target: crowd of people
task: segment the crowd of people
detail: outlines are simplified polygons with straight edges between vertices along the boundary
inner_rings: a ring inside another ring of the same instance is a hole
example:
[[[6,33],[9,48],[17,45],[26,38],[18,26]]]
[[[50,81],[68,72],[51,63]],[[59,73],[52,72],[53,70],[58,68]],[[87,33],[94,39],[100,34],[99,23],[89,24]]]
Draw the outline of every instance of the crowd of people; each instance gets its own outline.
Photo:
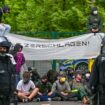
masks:
[[[1,103],[5,103],[7,99],[8,99],[7,103],[4,105],[9,105],[10,99],[10,95],[11,91],[17,95],[18,101],[25,102],[29,102],[34,100],[37,101],[65,101],[76,100],[80,100],[83,102],[81,103],[88,104],[89,102],[89,98],[88,100],[90,93],[86,90],[88,90],[88,83],[90,75],[90,74],[88,71],[86,74],[82,74],[81,70],[75,71],[72,69],[68,69],[64,71],[60,71],[58,72],[53,70],[49,70],[45,75],[44,73],[42,77],[38,74],[37,70],[31,67],[27,67],[29,68],[23,72],[22,77],[20,76],[21,68],[25,62],[25,58],[23,52],[22,53],[23,47],[21,44],[17,43],[12,50],[10,47],[11,43],[6,40],[2,42],[0,42],[0,64],[1,64],[0,68],[4,69],[7,71],[9,70],[11,73],[11,77],[9,77],[9,75],[3,71],[3,76],[2,78],[2,73],[0,70],[0,79],[4,81],[2,81],[0,83],[1,84],[3,89],[0,88],[0,100]],[[7,85],[6,78],[10,81],[11,81],[9,88],[10,89],[6,91],[6,89],[5,88],[4,93],[2,93],[1,89],[2,90],[4,89],[3,86]],[[1,94],[4,94],[4,96],[6,96],[4,101],[1,101],[4,97],[1,97]],[[10,80],[8,79],[11,78]]]
[[[86,90],[88,90],[88,86],[87,82],[89,81],[90,74],[88,71],[87,73],[83,75],[81,72],[82,71],[77,71],[73,72],[70,74],[66,74],[66,72],[64,71],[57,72],[52,70],[50,70],[45,74],[41,77],[40,77],[38,73],[33,74],[34,68],[33,70],[29,68],[29,70],[24,71],[23,76],[23,77],[17,84],[16,89],[18,94],[17,94],[19,101],[25,102],[32,101],[34,99],[36,101],[52,101],[50,100],[57,101],[67,101],[76,100],[80,100],[83,102],[81,103],[88,104],[89,102],[89,97],[90,93]],[[54,78],[53,74],[56,74],[56,78],[53,82],[48,78],[49,72],[52,72],[52,76],[51,74],[50,77]],[[71,79],[69,79],[69,75],[71,75]],[[38,78],[33,78],[36,77]]]
[[[34,99],[41,101],[57,100],[61,101],[66,100],[70,100],[75,99],[80,100],[84,103],[88,103],[88,96],[82,81],[83,80],[82,75],[80,72],[76,72],[76,73],[68,71],[68,73],[63,71],[58,72],[53,70],[49,70],[46,74],[44,74],[41,78],[36,69],[33,69],[30,67],[22,73],[22,78],[20,78],[21,76],[20,77],[21,68],[25,62],[25,58],[23,53],[22,51],[23,47],[21,44],[17,43],[14,47],[13,49],[10,49],[11,44],[8,40],[4,38],[2,42],[0,42],[0,62],[1,66],[0,67],[2,70],[1,72],[0,70],[0,77],[1,81],[0,84],[2,84],[2,87],[0,87],[0,102],[3,97],[1,97],[1,94],[4,94],[6,97],[4,101],[1,101],[4,103],[8,99],[7,104],[10,101],[10,95],[11,91],[17,94],[18,99],[19,99],[18,101],[26,102],[31,101]],[[6,74],[9,72],[8,71],[8,69],[11,74],[11,76]],[[7,83],[6,81],[9,80],[10,82],[10,84]],[[4,85],[9,85],[7,91],[6,90],[7,86]],[[2,93],[3,91],[4,89],[4,93]]]
[[[21,68],[25,62],[25,58],[23,53],[22,52],[23,47],[21,44],[17,43],[14,47],[14,48],[10,50],[9,42],[7,41],[3,41],[0,45],[0,54],[1,52],[0,59],[1,63],[3,62],[4,64],[8,62],[7,57],[11,62],[11,66],[12,66],[11,70],[12,70],[14,76],[13,76],[14,78],[11,77],[13,80],[12,86],[17,95],[18,99],[18,101],[25,102],[32,101],[33,99],[37,101],[52,101],[50,100],[57,101],[66,101],[75,100],[80,100],[84,103],[87,104],[88,102],[88,92],[86,91],[87,83],[86,83],[89,79],[90,73],[86,73],[86,76],[84,75],[79,71],[73,71],[73,69],[68,69],[64,71],[60,71],[58,72],[53,70],[49,70],[46,74],[44,74],[41,78],[36,69],[29,67],[28,68],[28,69],[23,72],[22,77],[20,76]],[[9,66],[5,67],[7,70],[10,65],[9,63]],[[69,70],[68,72],[66,71]],[[85,76],[86,78],[83,77]],[[8,100],[9,102],[9,97]],[[1,65],[3,65],[2,63]],[[5,85],[4,83],[3,85]]]

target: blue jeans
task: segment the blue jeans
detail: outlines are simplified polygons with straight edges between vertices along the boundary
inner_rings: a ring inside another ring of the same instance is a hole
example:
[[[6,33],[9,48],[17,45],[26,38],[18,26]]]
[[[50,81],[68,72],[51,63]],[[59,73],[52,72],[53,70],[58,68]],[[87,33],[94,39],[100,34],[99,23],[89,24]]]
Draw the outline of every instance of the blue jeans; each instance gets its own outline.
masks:
[[[20,74],[16,74],[16,87],[17,85],[20,80]]]
[[[48,94],[39,95],[36,97],[40,98],[40,101],[48,101],[48,98],[52,98],[56,96],[55,93],[50,96],[46,95]]]
[[[48,101],[48,98],[50,98],[46,95],[40,95],[38,96],[40,99],[40,101]]]
[[[10,32],[11,28],[12,27],[8,24],[4,24],[0,23],[0,36],[4,36],[6,33]]]

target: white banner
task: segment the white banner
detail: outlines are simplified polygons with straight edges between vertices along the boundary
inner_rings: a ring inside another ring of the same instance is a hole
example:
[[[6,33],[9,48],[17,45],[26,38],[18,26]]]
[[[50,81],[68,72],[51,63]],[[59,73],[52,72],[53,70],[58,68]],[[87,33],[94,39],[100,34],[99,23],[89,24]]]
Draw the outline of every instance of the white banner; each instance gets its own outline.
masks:
[[[19,35],[11,34],[7,34],[6,36],[13,44],[20,43],[24,46],[24,50],[23,51],[25,55],[26,60],[44,60],[61,59],[73,59],[92,58],[97,56],[98,54],[99,56],[100,50],[101,42],[104,35],[104,33],[98,33],[95,35],[92,33],[88,34],[82,34],[84,35],[69,38],[61,39],[40,39],[27,37]]]

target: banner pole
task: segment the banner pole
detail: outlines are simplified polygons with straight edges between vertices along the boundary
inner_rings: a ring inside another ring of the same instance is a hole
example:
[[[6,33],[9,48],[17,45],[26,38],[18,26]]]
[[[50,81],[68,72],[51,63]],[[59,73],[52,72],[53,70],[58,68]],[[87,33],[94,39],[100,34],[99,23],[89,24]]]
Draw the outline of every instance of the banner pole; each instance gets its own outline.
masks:
[[[56,59],[52,60],[52,70],[56,71],[56,60],[54,60]],[[52,39],[56,39],[57,37],[57,32],[51,32],[51,37]]]

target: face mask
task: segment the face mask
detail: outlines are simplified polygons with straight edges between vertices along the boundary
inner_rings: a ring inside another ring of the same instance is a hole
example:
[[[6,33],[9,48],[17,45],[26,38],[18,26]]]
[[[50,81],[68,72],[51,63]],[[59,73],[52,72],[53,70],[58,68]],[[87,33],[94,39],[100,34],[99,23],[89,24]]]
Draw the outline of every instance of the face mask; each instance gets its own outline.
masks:
[[[67,80],[66,79],[65,77],[61,77],[60,80],[61,83],[63,83]]]
[[[89,78],[90,76],[90,74],[88,72],[85,76],[87,77],[85,78]]]
[[[81,81],[81,77],[76,77],[76,81],[79,82]]]
[[[23,83],[25,84],[29,83],[29,80],[31,79],[23,79]]]
[[[46,84],[47,83],[47,79],[42,79],[42,81],[41,79],[42,83]]]
[[[93,14],[96,15],[98,14],[98,11],[93,11]]]

